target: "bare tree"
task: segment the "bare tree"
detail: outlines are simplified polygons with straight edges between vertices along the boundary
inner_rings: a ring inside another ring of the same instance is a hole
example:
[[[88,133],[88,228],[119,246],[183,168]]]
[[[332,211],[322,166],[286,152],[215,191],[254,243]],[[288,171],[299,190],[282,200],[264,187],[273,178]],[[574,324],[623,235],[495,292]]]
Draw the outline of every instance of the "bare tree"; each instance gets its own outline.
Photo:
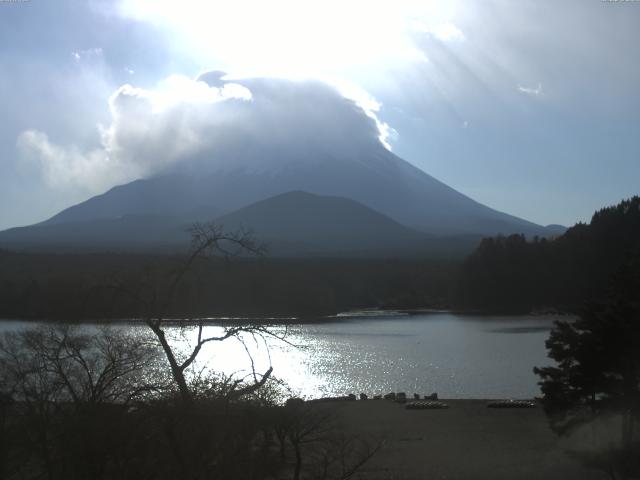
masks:
[[[273,429],[280,443],[280,460],[286,462],[287,443],[291,447],[293,458],[291,475],[293,480],[311,479],[316,480],[345,480],[353,477],[382,447],[382,442],[378,439],[363,439],[346,432],[340,422],[340,415],[335,405],[307,402],[296,397],[288,400],[285,406],[277,409]]]
[[[193,274],[198,263],[214,256],[228,259],[243,254],[258,256],[265,254],[265,247],[256,242],[251,231],[244,229],[228,232],[220,225],[210,222],[194,224],[189,230],[192,240],[190,253],[168,276],[163,293],[158,290],[158,284],[148,275],[143,283],[135,288],[116,281],[116,289],[132,298],[141,306],[144,313],[143,320],[156,337],[168,362],[172,377],[178,389],[182,401],[190,403],[193,399],[193,393],[187,380],[186,371],[195,361],[203,347],[208,343],[219,342],[232,338],[240,338],[244,334],[262,337],[276,337],[284,340],[283,336],[262,325],[254,324],[225,327],[221,335],[205,335],[205,323],[201,318],[187,319],[187,323],[197,328],[195,343],[187,354],[179,356],[167,336],[166,328],[170,320],[167,315],[170,311],[178,289],[188,275]],[[252,372],[253,381],[248,384],[240,380],[234,382],[228,393],[228,397],[235,398],[252,393],[264,385],[271,375],[273,370],[270,366],[263,374],[257,374],[254,368]]]
[[[142,375],[143,370],[151,364],[156,349],[145,339],[128,335],[112,328],[101,328],[94,332],[82,331],[78,328],[65,325],[57,325],[6,333],[0,340],[0,361],[1,381],[7,393],[22,403],[40,402],[44,404],[61,402],[77,404],[82,403],[127,403],[141,394],[160,387],[147,382],[148,378]]]
[[[366,439],[351,435],[347,435],[343,432],[337,432],[325,440],[316,453],[317,459],[315,468],[311,477],[315,480],[347,480],[354,477],[364,466],[370,460],[382,449],[384,443],[380,440],[370,439]]]
[[[59,478],[60,473],[70,466],[83,464],[87,471],[95,472],[106,465],[108,455],[121,441],[118,434],[119,422],[125,417],[130,401],[144,399],[149,392],[157,391],[160,387],[151,383],[144,371],[153,363],[157,347],[139,336],[129,335],[115,328],[103,328],[93,331],[91,327],[43,326],[4,334],[0,340],[0,384],[3,398],[10,398],[16,402],[8,406],[9,413],[5,428],[11,431],[11,443],[6,443],[3,453],[5,467],[2,473],[11,478],[36,478],[41,474],[51,478]],[[99,444],[106,447],[98,454]],[[116,433],[115,438],[106,433]],[[10,473],[6,467],[10,463]]]

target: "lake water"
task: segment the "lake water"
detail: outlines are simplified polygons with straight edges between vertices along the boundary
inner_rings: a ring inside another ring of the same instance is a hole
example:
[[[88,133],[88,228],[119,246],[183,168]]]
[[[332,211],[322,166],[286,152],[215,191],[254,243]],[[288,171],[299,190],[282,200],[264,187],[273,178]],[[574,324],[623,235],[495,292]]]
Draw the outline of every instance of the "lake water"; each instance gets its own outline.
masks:
[[[196,369],[209,369],[240,377],[251,374],[251,359],[257,372],[263,372],[272,364],[273,375],[285,381],[296,394],[311,398],[364,392],[370,395],[395,391],[425,394],[436,392],[442,398],[530,398],[541,394],[532,367],[552,364],[546,355],[545,342],[556,316],[489,316],[430,313],[411,315],[390,314],[372,317],[354,317],[316,323],[273,327],[280,333],[286,333],[287,344],[273,339],[245,336],[241,339],[209,344],[201,351]],[[195,329],[172,327],[171,332],[172,341],[186,349],[195,337]],[[23,328],[26,323],[6,321],[0,323],[0,330]],[[213,334],[221,332],[221,327],[208,326],[205,333]],[[145,326],[118,326],[137,332]]]

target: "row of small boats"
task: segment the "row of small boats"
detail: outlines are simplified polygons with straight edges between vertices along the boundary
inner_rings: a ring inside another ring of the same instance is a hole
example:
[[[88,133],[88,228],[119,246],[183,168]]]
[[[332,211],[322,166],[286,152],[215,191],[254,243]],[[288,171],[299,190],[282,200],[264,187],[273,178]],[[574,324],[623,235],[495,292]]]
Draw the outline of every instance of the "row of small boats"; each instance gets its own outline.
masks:
[[[437,393],[422,396],[416,393],[413,394],[413,399],[409,400],[405,392],[391,392],[384,395],[374,395],[371,400],[385,400],[405,404],[405,408],[412,410],[435,409],[448,409],[449,405],[439,400]],[[537,405],[536,401],[526,400],[503,399],[505,400],[494,400],[487,403],[487,408],[501,408],[510,409],[535,408]],[[354,393],[349,395],[338,397],[327,397],[311,400],[313,402],[353,401],[356,401],[358,397]],[[370,396],[362,392],[359,396],[359,401],[365,401],[370,400]]]

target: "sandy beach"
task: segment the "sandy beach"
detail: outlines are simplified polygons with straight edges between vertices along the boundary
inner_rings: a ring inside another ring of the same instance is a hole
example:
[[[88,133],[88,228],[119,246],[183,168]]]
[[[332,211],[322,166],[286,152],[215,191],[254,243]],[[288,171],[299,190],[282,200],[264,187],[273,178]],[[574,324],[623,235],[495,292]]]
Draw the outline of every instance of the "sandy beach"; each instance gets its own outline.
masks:
[[[488,409],[486,400],[444,400],[450,407],[444,410],[407,410],[404,405],[388,401],[368,400],[364,401],[336,403],[339,414],[348,432],[370,439],[384,440],[384,447],[365,465],[356,478],[380,480],[474,479],[589,480],[610,478],[603,472],[586,468],[567,452],[567,447],[549,428],[542,408],[522,409]]]

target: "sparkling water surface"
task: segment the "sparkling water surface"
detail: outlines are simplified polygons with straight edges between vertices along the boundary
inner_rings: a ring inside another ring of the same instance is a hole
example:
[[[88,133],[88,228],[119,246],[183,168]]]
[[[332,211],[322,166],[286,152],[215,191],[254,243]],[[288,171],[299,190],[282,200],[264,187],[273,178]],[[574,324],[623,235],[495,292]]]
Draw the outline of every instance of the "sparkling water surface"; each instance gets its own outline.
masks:
[[[273,365],[273,375],[285,381],[296,394],[310,398],[365,392],[369,395],[398,391],[425,394],[436,392],[442,398],[530,398],[541,394],[532,367],[552,364],[546,355],[545,342],[556,316],[486,316],[443,313],[409,315],[392,314],[367,317],[343,317],[331,321],[271,327],[273,331],[285,336],[287,343],[274,338],[244,335],[240,338],[207,344],[200,353],[193,371],[212,370],[239,377],[251,376],[252,366],[258,374]],[[196,338],[197,327],[183,327],[168,327],[173,344],[185,352]],[[2,321],[0,331],[24,328],[30,324],[24,322]],[[145,333],[145,326],[126,324],[117,326],[135,333]],[[204,328],[204,335],[220,335],[223,327],[211,325]]]

